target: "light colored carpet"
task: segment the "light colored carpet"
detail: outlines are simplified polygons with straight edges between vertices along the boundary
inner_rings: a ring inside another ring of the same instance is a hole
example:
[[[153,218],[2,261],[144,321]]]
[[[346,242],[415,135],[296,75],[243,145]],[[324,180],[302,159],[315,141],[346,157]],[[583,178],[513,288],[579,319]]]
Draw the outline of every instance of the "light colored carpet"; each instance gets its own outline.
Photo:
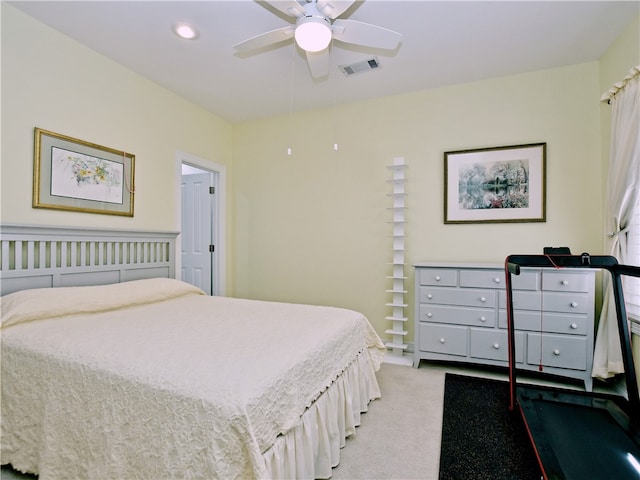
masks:
[[[341,463],[334,471],[332,479],[348,480],[369,479],[400,479],[404,480],[415,479],[434,480],[438,479],[445,371],[440,369],[420,368],[389,364],[383,364],[378,375],[382,397],[370,403],[369,412],[363,415],[360,427],[356,431],[356,435],[347,439],[345,448],[341,450]]]

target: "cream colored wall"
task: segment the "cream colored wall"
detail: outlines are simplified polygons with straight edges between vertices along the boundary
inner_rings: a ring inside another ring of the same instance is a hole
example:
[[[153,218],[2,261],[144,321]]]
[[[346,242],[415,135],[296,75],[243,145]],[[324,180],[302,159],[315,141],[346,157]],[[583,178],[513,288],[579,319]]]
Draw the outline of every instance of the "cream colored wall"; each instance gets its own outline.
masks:
[[[413,263],[425,261],[469,261],[501,264],[509,253],[541,253],[544,246],[570,246],[574,252],[602,252],[602,209],[598,64],[594,62],[363,102],[293,115],[293,126],[289,115],[239,124],[234,127],[234,154],[237,263],[236,292],[249,297],[336,305],[363,311],[381,334],[389,326],[387,309],[391,252],[388,170],[394,156],[405,156],[408,167],[408,288],[413,289]],[[547,142],[547,223],[443,225],[443,155],[445,151],[537,142]],[[409,294],[409,317],[413,319],[413,293]],[[338,153],[331,149],[335,138],[339,145]],[[287,146],[292,145],[293,157],[286,156]]]
[[[227,166],[227,179],[232,179],[231,124],[87,48],[2,2],[2,123],[0,216],[3,223],[101,227],[127,229],[178,230],[176,187],[176,151],[182,151]],[[35,126],[91,142],[133,153],[135,157],[135,209],[133,218],[38,209],[32,209],[33,140]],[[232,258],[232,243],[228,241],[228,266]]]

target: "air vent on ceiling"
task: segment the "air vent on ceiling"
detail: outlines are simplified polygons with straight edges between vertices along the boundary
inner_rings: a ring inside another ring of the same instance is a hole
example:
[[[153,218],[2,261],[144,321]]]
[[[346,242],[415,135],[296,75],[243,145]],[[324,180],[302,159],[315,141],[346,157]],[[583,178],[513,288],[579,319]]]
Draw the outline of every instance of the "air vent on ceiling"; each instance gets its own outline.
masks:
[[[355,74],[377,69],[381,68],[381,65],[377,57],[374,57],[367,60],[362,61],[346,65],[340,65],[339,68],[346,76],[350,76]]]

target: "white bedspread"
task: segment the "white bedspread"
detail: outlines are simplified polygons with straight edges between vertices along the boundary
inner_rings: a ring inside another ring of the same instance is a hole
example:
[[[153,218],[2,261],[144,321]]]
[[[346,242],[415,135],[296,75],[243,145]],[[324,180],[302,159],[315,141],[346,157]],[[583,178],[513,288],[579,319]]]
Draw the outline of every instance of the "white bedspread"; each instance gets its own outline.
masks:
[[[363,314],[344,309],[205,296],[192,287],[174,280],[154,279],[102,287],[80,287],[72,289],[47,289],[40,299],[35,291],[18,292],[2,298],[2,462],[21,470],[39,473],[41,480],[68,478],[264,478],[268,476],[263,455],[279,436],[296,426],[305,410],[359,355],[369,355],[371,368],[377,370],[385,347]]]

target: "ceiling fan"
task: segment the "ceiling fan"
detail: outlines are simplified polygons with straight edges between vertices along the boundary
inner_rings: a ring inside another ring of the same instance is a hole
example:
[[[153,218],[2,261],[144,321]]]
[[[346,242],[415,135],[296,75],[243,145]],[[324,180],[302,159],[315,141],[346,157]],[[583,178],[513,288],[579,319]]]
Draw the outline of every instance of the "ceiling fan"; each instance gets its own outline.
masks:
[[[337,19],[357,0],[306,0],[300,3],[294,0],[262,0],[258,3],[266,3],[295,20],[295,25],[290,25],[257,35],[235,45],[234,48],[240,52],[247,52],[295,38],[296,44],[305,51],[307,60],[312,77],[321,77],[329,74],[329,46],[332,40],[378,49],[391,50],[395,49],[402,38],[401,34],[383,27],[353,20]]]

